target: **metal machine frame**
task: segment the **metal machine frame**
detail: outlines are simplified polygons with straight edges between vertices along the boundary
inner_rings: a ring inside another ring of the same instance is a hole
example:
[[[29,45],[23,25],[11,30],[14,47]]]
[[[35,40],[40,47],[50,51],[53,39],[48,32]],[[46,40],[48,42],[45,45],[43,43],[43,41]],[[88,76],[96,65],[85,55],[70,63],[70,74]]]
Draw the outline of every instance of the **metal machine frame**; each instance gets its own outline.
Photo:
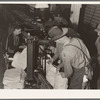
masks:
[[[36,44],[34,43],[37,43],[38,39],[38,38],[34,36],[34,37],[29,35],[25,32],[23,32],[24,37],[27,39],[27,75],[26,80],[36,80],[38,87],[40,84],[40,89],[52,89],[53,88],[47,80],[46,81],[45,75],[42,74],[42,72],[34,72],[35,69],[37,69],[38,64],[37,66],[37,60],[36,62],[37,58],[38,57],[35,57],[34,53],[35,55],[35,48],[36,50],[35,46]],[[45,69],[46,67],[46,62],[45,64]],[[46,69],[45,70],[46,72]]]

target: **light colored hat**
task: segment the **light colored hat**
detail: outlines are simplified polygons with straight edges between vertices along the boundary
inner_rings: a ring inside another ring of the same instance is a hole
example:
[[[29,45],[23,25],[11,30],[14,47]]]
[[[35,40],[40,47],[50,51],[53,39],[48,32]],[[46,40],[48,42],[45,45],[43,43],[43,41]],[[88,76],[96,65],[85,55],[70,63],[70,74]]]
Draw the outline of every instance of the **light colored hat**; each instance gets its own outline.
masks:
[[[100,24],[98,24],[97,29],[96,27],[95,31],[98,32],[100,31]]]
[[[68,31],[68,28],[62,28],[62,30],[56,26],[52,27],[49,31],[48,34],[51,38],[52,41],[54,41],[66,35]]]

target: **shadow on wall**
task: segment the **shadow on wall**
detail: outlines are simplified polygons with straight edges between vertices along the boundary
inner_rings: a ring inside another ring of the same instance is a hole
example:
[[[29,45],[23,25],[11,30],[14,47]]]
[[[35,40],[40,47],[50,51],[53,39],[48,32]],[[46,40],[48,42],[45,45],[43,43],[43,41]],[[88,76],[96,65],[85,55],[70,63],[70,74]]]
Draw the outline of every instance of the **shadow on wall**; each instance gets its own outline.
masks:
[[[95,42],[97,38],[97,34],[94,30],[93,28],[88,25],[84,24],[80,24],[78,28],[78,32],[81,36],[82,39],[86,45],[90,53],[91,57],[93,57],[97,54],[97,50],[95,44]],[[99,65],[96,65],[93,71],[94,75],[93,73],[93,78],[91,82],[91,88],[94,89],[98,89],[97,83],[98,79],[100,76],[100,67],[97,66]]]
[[[97,38],[97,34],[94,30],[93,28],[88,25],[84,24],[80,24],[78,27],[78,33],[81,35],[82,39],[86,45],[89,50],[91,56],[94,56],[97,52],[96,45],[95,47],[95,42]]]
[[[71,29],[72,27],[77,33],[78,28],[77,30],[78,26],[76,23],[74,23],[71,25]]]

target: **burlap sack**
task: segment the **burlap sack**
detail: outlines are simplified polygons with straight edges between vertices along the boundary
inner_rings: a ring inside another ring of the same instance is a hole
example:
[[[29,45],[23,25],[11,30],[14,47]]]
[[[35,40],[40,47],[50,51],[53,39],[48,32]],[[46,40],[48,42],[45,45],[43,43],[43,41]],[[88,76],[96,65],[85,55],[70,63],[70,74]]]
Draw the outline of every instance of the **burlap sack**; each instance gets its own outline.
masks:
[[[58,71],[57,71],[54,78],[54,89],[67,89],[68,87],[68,79],[66,78],[62,78],[61,73]]]
[[[24,82],[26,75],[25,71],[21,69],[17,68],[12,68],[14,69],[7,69],[4,74],[3,82],[4,86],[4,89],[23,89],[24,87]]]

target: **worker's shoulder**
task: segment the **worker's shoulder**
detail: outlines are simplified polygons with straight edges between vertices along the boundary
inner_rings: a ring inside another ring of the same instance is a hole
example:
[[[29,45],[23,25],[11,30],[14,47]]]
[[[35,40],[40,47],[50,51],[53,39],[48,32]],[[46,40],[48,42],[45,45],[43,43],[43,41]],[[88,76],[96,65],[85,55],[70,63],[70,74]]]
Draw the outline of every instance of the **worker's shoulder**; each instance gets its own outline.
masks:
[[[61,54],[63,55],[61,56],[68,58],[68,59],[73,58],[76,53],[76,49],[75,51],[72,46],[65,46],[63,49]]]
[[[69,55],[74,55],[76,51],[75,49],[76,48],[70,45],[65,45],[62,51],[62,54],[64,54],[68,56]]]
[[[70,43],[66,44],[63,49],[63,51],[69,52],[73,53],[72,52],[74,53],[78,51],[77,47],[78,48],[80,48],[80,43],[83,45],[83,43],[81,39],[76,40],[78,39],[75,38],[72,38],[70,41]],[[81,42],[79,42],[79,41],[80,41]]]

